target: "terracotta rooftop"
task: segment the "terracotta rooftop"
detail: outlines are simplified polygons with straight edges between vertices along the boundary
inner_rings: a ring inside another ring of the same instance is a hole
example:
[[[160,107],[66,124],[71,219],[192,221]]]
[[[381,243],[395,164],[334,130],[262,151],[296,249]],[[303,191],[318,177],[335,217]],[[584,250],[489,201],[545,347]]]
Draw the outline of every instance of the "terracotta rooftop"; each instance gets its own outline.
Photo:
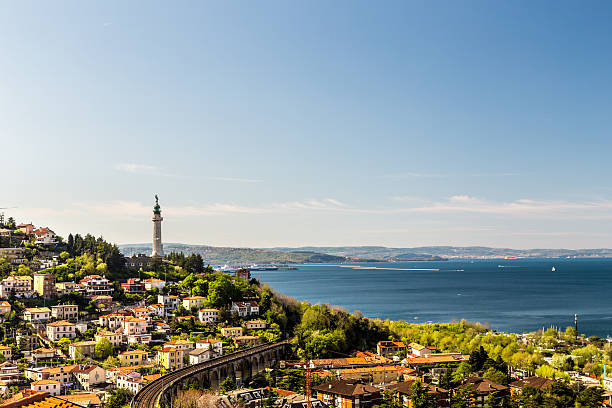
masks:
[[[356,381],[338,380],[313,387],[314,390],[329,394],[337,394],[345,396],[360,396],[365,394],[378,393],[382,390],[375,387]]]

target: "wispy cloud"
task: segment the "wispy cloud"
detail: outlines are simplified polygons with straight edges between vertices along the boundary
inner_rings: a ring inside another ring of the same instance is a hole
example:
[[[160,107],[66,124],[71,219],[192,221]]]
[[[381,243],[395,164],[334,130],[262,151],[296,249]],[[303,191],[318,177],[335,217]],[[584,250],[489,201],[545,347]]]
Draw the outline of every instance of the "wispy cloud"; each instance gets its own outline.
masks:
[[[207,178],[211,180],[222,181],[232,182],[245,183],[258,183],[262,182],[262,180],[256,179],[243,178],[223,177],[209,177]]]
[[[346,208],[346,204],[332,198],[325,199],[274,203],[258,206],[249,206],[233,203],[216,203],[204,205],[180,206],[163,206],[162,211],[170,216],[182,217],[227,215],[236,214],[278,214],[305,211],[341,211]],[[129,201],[112,201],[110,202],[79,202],[73,203],[73,208],[81,212],[86,211],[107,216],[126,218],[140,217],[147,216],[152,209],[151,205],[145,205],[139,202]]]
[[[443,178],[448,176],[441,174],[431,173],[409,172],[405,172],[403,173],[398,173],[394,174],[384,175],[383,178],[394,179],[399,179],[420,178]]]
[[[152,165],[136,163],[119,163],[114,166],[115,170],[127,173],[133,174],[155,176],[170,176],[162,168]]]

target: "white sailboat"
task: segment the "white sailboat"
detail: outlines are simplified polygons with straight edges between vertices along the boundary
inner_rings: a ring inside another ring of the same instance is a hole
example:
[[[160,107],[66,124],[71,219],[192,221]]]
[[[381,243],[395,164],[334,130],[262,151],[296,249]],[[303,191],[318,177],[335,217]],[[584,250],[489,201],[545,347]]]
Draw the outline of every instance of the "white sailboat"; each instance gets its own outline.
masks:
[[[555,273],[556,269],[553,265],[552,270],[553,273],[554,271]]]

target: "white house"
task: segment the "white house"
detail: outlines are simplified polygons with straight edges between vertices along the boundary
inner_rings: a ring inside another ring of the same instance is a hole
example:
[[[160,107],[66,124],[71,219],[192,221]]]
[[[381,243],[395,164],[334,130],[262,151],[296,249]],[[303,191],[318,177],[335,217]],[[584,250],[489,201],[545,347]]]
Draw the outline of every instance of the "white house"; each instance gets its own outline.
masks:
[[[199,348],[201,349],[196,349],[189,352],[189,364],[192,365],[204,362],[214,358],[218,357],[213,350]]]
[[[221,356],[223,353],[223,344],[221,340],[213,339],[206,339],[204,340],[200,340],[196,342],[196,349],[212,350],[217,356]]]
[[[206,309],[200,309],[198,312],[198,317],[200,321],[201,322],[209,324],[214,324],[218,321],[219,317],[219,312],[221,312],[217,309],[208,309],[204,308]]]
[[[31,390],[41,392],[45,392],[53,396],[60,395],[61,389],[61,385],[59,381],[53,380],[42,380],[36,381],[31,383]]]
[[[102,330],[95,334],[95,341],[97,342],[103,338],[105,338],[109,340],[113,347],[119,347],[122,343],[123,334],[119,333],[112,332],[110,331]]]
[[[122,321],[121,325],[123,332],[123,334],[128,335],[132,335],[145,334],[147,330],[147,323],[145,319],[134,317],[127,317]]]
[[[144,279],[145,288],[148,292],[156,288],[160,290],[164,288],[166,286],[166,282],[163,280],[155,278]]]
[[[23,318],[25,321],[36,322],[43,322],[49,320],[51,317],[51,310],[46,307],[39,307],[37,308],[26,308],[23,313]]]
[[[58,341],[63,338],[67,338],[71,340],[76,338],[76,325],[65,320],[58,321],[47,324],[46,329],[46,334],[49,339],[53,341]]]
[[[236,302],[232,302],[231,312],[236,312],[242,317],[250,316],[255,315],[259,315],[259,307],[257,301],[240,301]]]
[[[49,245],[58,243],[56,234],[53,231],[46,227],[42,227],[44,228],[39,228],[34,231],[34,234],[36,239],[36,243],[40,244]]]

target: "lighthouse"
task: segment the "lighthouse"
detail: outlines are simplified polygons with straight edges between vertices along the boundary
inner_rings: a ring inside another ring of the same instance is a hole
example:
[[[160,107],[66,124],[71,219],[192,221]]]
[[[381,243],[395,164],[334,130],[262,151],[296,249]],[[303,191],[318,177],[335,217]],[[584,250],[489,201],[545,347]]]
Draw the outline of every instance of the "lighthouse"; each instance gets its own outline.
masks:
[[[156,257],[160,258],[164,256],[163,249],[161,234],[161,223],[163,219],[161,215],[161,208],[158,201],[158,197],[159,196],[155,195],[156,202],[153,211],[153,219],[152,217],[153,225],[153,234],[152,257]]]

